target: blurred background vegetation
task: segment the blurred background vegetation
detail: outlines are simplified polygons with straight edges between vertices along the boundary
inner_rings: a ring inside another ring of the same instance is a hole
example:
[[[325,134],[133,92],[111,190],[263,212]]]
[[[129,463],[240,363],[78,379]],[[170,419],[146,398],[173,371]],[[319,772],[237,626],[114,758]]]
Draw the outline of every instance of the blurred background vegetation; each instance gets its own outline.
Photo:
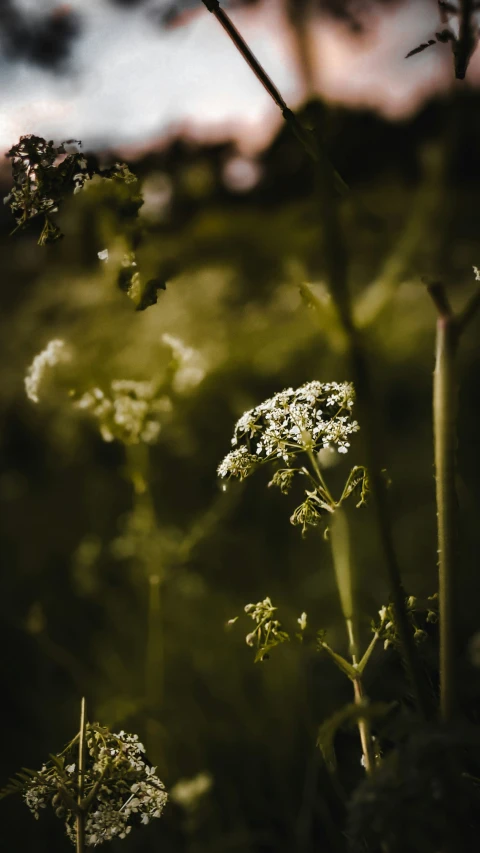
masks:
[[[304,610],[337,648],[347,651],[328,548],[318,530],[304,538],[288,522],[296,500],[267,489],[268,472],[221,490],[215,469],[229,448],[234,422],[246,410],[282,388],[312,380],[349,380],[341,335],[333,321],[325,288],[321,229],[310,164],[286,128],[257,160],[244,160],[230,144],[198,146],[179,140],[130,164],[142,183],[145,201],[136,238],[139,265],[167,283],[155,306],[138,313],[97,256],[121,229],[122,214],[107,188],[76,194],[58,214],[65,239],[41,250],[34,227],[9,238],[13,222],[6,207],[0,208],[2,269],[0,482],[2,557],[1,587],[2,781],[23,765],[34,768],[69,739],[77,727],[80,696],[86,694],[92,720],[139,733],[167,788],[206,773],[212,786],[195,801],[172,801],[163,819],[111,846],[114,850],[256,853],[331,850],[328,808],[341,809],[332,796],[314,747],[318,724],[351,696],[349,686],[328,660],[308,649],[284,643],[266,663],[256,665],[245,640],[248,624],[225,625],[246,603],[271,596],[288,628]],[[415,118],[393,125],[370,113],[308,103],[304,113],[322,126],[334,164],[352,188],[342,213],[350,261],[350,282],[370,352],[398,550],[407,593],[426,597],[436,590],[436,558],[431,403],[435,314],[420,277],[441,277],[458,306],[475,287],[472,265],[479,264],[478,223],[480,96],[469,90],[427,104]],[[105,387],[114,379],[148,380],[164,368],[169,356],[161,336],[167,332],[197,350],[206,376],[190,393],[178,394],[156,445],[140,449],[102,441],[96,422],[74,410],[64,390],[49,389],[38,406],[25,399],[24,375],[34,356],[54,337],[67,341],[74,354],[69,376],[76,388]],[[464,598],[464,645],[478,629],[478,510],[480,494],[478,319],[462,343],[458,456],[459,460]],[[389,595],[370,508],[352,512],[365,644],[370,637],[370,622]],[[19,800],[2,803],[2,850],[68,850],[60,822],[45,815],[38,826]],[[388,701],[406,691],[396,652],[378,650],[367,678],[370,697]],[[363,776],[355,734],[347,731],[336,738],[346,791]],[[465,652],[466,689],[474,706],[480,693],[477,672]],[[422,647],[426,667],[435,683],[435,635]],[[360,436],[342,467],[364,461]],[[148,486],[141,494],[132,487],[132,467],[142,471]]]

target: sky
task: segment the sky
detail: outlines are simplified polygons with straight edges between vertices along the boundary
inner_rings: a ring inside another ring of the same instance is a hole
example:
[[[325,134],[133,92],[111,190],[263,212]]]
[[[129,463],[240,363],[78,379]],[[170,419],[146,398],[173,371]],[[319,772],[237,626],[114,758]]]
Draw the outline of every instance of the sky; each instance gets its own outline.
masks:
[[[212,15],[199,2],[199,10],[184,25],[164,32],[139,8],[127,11],[102,0],[70,0],[69,6],[83,11],[84,32],[74,45],[70,70],[59,75],[22,62],[1,62],[2,90],[0,109],[0,149],[7,150],[23,133],[34,133],[60,141],[72,137],[82,139],[85,150],[111,146],[120,150],[145,151],[180,133],[203,142],[233,138],[242,154],[255,155],[272,137],[283,119]],[[454,84],[450,46],[440,44],[406,61],[404,54],[438,30],[438,15],[435,0],[407,0],[392,10],[385,10],[371,21],[368,36],[358,38],[348,33],[344,26],[322,17],[312,31],[315,61],[315,89],[333,102],[373,108],[393,120],[413,113],[430,94],[447,91]],[[232,17],[291,107],[297,107],[306,95],[279,0],[264,0],[256,9],[232,12]],[[48,11],[60,6],[58,0],[16,0],[17,5],[26,10]],[[469,71],[469,83],[480,83],[480,49]]]

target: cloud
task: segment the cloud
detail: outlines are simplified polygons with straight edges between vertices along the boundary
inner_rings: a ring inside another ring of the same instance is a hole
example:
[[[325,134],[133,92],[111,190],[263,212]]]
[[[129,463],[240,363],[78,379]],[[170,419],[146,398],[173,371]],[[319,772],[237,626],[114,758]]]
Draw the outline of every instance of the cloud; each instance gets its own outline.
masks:
[[[151,18],[134,8],[128,10],[100,0],[71,0],[70,8],[83,11],[83,35],[73,46],[71,72],[56,76],[24,63],[4,64],[2,116],[0,122],[0,145],[5,151],[24,133],[34,133],[60,141],[70,137],[81,138],[85,148],[133,146],[144,149],[179,131],[204,140],[234,137],[247,155],[267,143],[282,120],[279,113],[211,14],[201,9],[182,26],[166,31],[154,25]],[[434,30],[437,23],[435,5],[409,0],[401,6],[382,9],[365,34],[355,38],[343,25],[330,19],[321,19],[313,29],[316,91],[340,103],[371,107],[390,117],[399,117],[415,110],[428,94],[447,89],[452,77],[449,46],[439,45],[409,60],[403,59],[407,51]],[[288,102],[296,107],[304,95],[291,38],[279,0],[265,0],[255,8],[234,13],[235,21]],[[472,67],[470,81],[480,79],[478,56]]]

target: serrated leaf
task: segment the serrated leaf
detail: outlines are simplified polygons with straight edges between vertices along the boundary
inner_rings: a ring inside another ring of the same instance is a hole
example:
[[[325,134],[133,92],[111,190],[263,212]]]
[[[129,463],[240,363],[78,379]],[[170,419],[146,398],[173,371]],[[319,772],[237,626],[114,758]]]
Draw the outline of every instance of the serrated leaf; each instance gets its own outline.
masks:
[[[61,775],[64,775],[64,764],[65,760],[64,757],[52,754],[49,754],[49,757],[53,764],[57,769]]]

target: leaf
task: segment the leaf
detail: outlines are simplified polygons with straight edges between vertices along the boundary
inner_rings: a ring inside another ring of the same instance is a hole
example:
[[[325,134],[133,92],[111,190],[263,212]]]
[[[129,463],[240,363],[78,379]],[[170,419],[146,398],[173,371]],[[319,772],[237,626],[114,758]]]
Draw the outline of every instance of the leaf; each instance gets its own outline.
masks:
[[[338,668],[352,681],[357,678],[357,669],[344,658],[340,655],[333,651],[329,645],[323,641],[319,641],[319,649],[326,651],[335,663]]]
[[[372,653],[379,638],[378,633],[375,633],[370,643],[357,666],[356,669],[359,674],[363,674],[363,673]]]
[[[166,283],[157,278],[147,281],[140,293],[140,297],[136,306],[136,311],[142,311],[153,305],[157,304],[158,298],[158,290],[166,290]]]
[[[397,703],[387,703],[379,702],[371,705],[365,704],[348,704],[337,711],[330,717],[320,725],[317,738],[317,745],[321,752],[327,768],[331,773],[335,772],[337,764],[334,746],[335,737],[339,729],[346,724],[352,725],[363,719],[373,720],[386,716]]]
[[[12,778],[0,791],[0,800],[12,794],[17,794],[22,793],[26,786],[24,782],[23,782],[18,779]]]
[[[408,53],[407,54],[405,58],[409,58],[421,52],[422,52],[429,47],[435,44],[435,40],[433,39],[429,39],[428,42],[420,44],[419,46],[412,50]]]
[[[369,482],[367,469],[363,466],[354,466],[351,471],[348,477],[341,497],[339,502],[340,504],[353,493],[356,491],[359,493],[359,500],[356,506],[358,508],[366,504],[367,498],[369,491]]]
[[[286,632],[279,632],[271,641],[266,643],[258,648],[254,659],[254,663],[261,662],[264,660],[269,658],[269,652],[273,649],[284,642],[289,641],[290,638]]]
[[[63,777],[65,775],[64,771],[65,759],[64,757],[52,754],[49,754],[49,758],[59,773],[59,775]]]
[[[16,773],[15,776],[10,778],[5,786],[0,791],[0,800],[9,795],[21,793],[29,786],[31,782],[39,777],[39,772],[28,768],[21,768],[21,770]]]

